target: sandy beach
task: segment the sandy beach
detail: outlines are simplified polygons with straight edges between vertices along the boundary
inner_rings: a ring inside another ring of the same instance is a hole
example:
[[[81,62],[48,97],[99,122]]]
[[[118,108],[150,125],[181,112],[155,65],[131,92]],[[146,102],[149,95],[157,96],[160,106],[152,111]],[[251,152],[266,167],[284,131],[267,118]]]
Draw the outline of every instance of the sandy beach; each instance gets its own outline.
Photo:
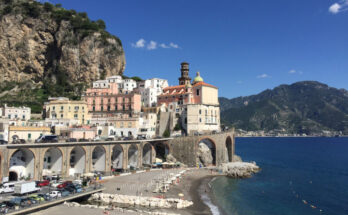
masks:
[[[151,188],[156,185],[152,182],[170,173],[175,174],[178,170],[173,170],[163,170],[139,173],[126,176],[115,177],[104,182],[105,189],[104,193],[130,195],[155,196],[163,195],[166,198],[179,198],[180,193],[184,195],[182,198],[193,201],[193,205],[185,209],[147,209],[147,211],[153,212],[161,212],[169,214],[180,214],[184,215],[193,214],[212,214],[208,206],[201,199],[200,193],[205,193],[209,194],[211,191],[207,183],[214,177],[208,169],[188,169],[185,173],[178,184],[172,185],[169,191],[163,194],[155,193],[151,192]],[[110,214],[147,214],[147,213],[127,210],[128,211],[110,211],[107,213],[101,209],[74,207],[69,207],[66,205],[60,205],[41,211],[34,213],[38,215],[50,214],[55,215],[62,214],[67,215],[83,214],[85,215]]]

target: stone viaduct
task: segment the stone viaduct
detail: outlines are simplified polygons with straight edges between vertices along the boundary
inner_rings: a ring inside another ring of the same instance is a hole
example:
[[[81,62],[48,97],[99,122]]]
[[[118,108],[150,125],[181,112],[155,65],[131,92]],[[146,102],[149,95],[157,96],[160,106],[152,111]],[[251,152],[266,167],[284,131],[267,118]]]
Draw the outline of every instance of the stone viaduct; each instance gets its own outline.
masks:
[[[164,160],[169,153],[178,161],[192,167],[198,165],[199,161],[199,150],[200,144],[205,144],[209,149],[213,159],[212,165],[218,165],[224,162],[232,161],[234,154],[234,131],[229,132],[209,135],[205,136],[194,136],[145,140],[111,141],[60,143],[30,144],[10,144],[0,146],[0,181],[14,181],[26,178],[30,178],[36,180],[41,180],[44,175],[54,175],[58,174],[62,177],[67,178],[70,176],[92,172],[102,172],[106,175],[111,174],[112,170],[122,171],[132,169],[142,169],[154,163],[159,159]]]

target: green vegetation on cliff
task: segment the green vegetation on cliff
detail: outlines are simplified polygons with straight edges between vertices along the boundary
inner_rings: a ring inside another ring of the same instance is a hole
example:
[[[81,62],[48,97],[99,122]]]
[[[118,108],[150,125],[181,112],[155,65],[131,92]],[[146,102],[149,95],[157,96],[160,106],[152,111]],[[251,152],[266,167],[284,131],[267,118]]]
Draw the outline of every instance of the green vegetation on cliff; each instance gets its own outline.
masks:
[[[340,131],[348,135],[348,93],[346,90],[333,88],[321,83],[312,81],[296,82],[290,85],[281,85],[271,90],[265,90],[259,94],[245,97],[240,97],[232,99],[219,98],[221,109],[221,118],[223,123],[234,126],[236,128],[250,131],[263,130],[267,131],[284,130],[289,133],[301,133],[310,134],[319,133],[324,130],[329,131]]]
[[[91,21],[86,13],[62,8],[60,4],[54,5],[48,2],[42,3],[31,0],[0,0],[0,42],[0,105],[5,103],[16,106],[23,105],[31,107],[34,113],[40,112],[44,101],[50,96],[63,96],[73,99],[79,99],[83,91],[90,85],[92,81],[114,75],[122,75],[125,67],[125,59],[122,44],[120,39],[106,31],[106,23],[102,20]]]

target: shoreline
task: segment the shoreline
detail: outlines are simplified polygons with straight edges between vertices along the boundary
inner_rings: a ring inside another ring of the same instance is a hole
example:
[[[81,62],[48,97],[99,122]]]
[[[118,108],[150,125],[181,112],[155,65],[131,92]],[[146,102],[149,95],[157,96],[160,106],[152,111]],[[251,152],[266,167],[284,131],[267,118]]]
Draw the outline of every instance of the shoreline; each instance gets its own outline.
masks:
[[[195,204],[186,208],[180,209],[171,208],[145,209],[143,210],[150,212],[160,212],[168,214],[172,214],[191,215],[189,214],[197,215],[224,214],[215,201],[213,192],[209,184],[213,179],[220,175],[211,174],[210,169],[203,168],[205,169],[189,169],[180,181],[180,183],[173,186],[171,188],[168,192],[164,194],[165,198],[178,198],[179,194],[183,195],[183,199],[191,201]],[[41,215],[46,214],[58,215],[59,214],[72,215],[79,211],[86,215],[102,213],[103,209],[97,208],[70,207],[66,205],[58,205],[36,213]],[[134,214],[146,214],[140,212],[133,208],[125,208],[125,212],[115,211],[110,211],[110,215],[113,214]],[[115,185],[113,180],[108,180],[108,185],[106,187],[110,186],[114,187]],[[111,187],[107,190],[111,191]],[[102,192],[105,193],[111,193],[109,192]],[[97,213],[96,211],[101,211]]]

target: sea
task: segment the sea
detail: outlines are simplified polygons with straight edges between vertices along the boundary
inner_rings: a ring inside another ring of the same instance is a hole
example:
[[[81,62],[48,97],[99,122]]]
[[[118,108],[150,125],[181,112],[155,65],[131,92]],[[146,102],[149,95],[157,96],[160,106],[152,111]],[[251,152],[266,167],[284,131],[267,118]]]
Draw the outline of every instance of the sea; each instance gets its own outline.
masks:
[[[236,153],[242,157],[243,161],[254,161],[261,167],[261,171],[250,178],[246,179],[233,179],[226,177],[218,177],[210,183],[212,187],[214,201],[208,200],[206,201],[214,214],[245,215],[348,215],[348,138],[342,137],[335,138],[317,137],[259,137],[257,138],[236,138],[236,143],[235,147]],[[215,205],[211,205],[213,201]]]

